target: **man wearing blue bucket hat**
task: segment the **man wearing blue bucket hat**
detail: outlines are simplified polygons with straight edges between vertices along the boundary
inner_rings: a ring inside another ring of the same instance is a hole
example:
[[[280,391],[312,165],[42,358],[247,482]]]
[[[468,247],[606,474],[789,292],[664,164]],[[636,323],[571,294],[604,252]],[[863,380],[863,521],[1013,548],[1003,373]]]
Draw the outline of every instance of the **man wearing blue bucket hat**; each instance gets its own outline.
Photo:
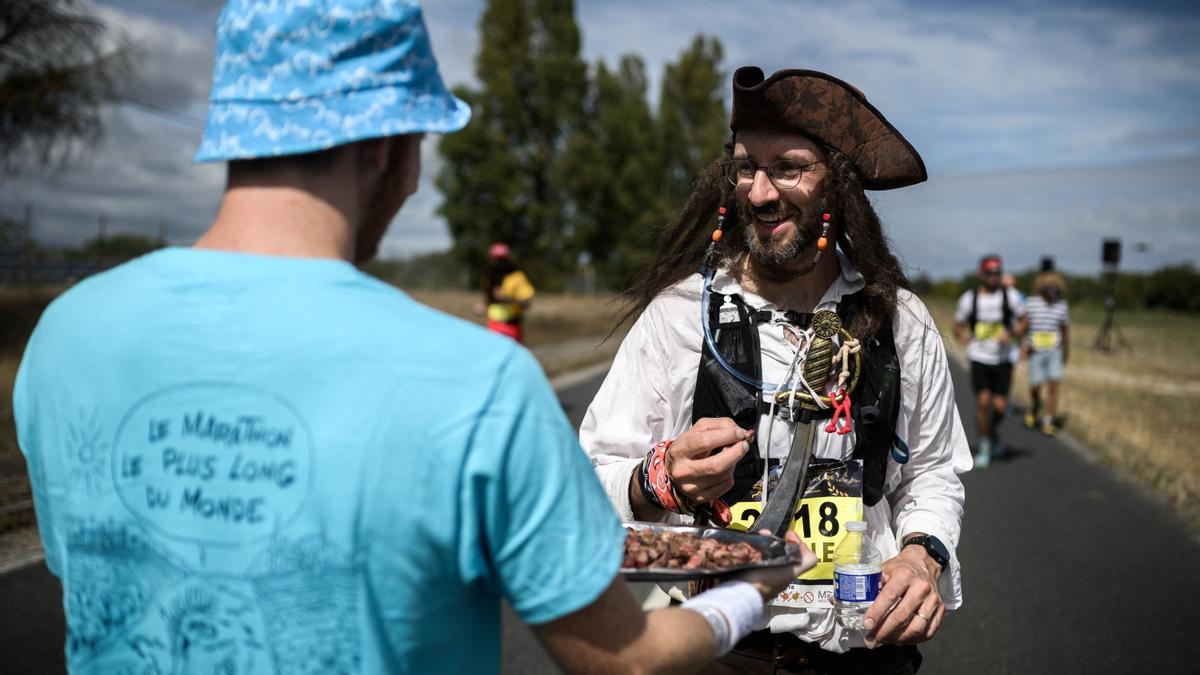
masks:
[[[417,4],[384,0],[234,1],[220,15],[210,112],[196,159],[229,162],[228,183],[215,221],[194,247],[161,250],[81,283],[49,306],[29,342],[15,385],[14,408],[20,445],[27,458],[48,567],[63,581],[71,672],[481,673],[498,670],[500,597],[506,598],[566,670],[696,670],[741,637],[759,619],[764,601],[815,560],[808,552],[791,566],[756,573],[698,596],[685,608],[643,615],[621,579],[624,533],[535,361],[515,343],[419,305],[351,265],[372,257],[388,224],[417,185],[421,136],[463,128],[471,111],[442,84]]]

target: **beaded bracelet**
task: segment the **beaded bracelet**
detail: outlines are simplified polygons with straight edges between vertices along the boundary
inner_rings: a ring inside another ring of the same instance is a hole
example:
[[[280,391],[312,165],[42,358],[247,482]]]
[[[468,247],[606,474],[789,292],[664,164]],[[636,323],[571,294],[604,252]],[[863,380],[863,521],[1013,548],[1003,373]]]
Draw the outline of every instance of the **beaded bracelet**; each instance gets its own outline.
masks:
[[[643,462],[639,465],[637,478],[644,497],[647,502],[664,510],[684,515],[701,516],[706,520],[722,527],[729,526],[733,514],[726,503],[718,499],[707,505],[696,505],[676,491],[666,465],[667,452],[673,441],[669,439],[657,443],[647,454]]]

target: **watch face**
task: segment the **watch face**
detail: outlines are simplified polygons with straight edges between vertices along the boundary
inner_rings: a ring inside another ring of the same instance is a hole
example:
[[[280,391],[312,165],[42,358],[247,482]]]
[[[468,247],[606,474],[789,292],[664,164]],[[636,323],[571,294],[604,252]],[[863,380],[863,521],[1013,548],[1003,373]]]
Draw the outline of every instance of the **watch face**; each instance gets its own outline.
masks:
[[[931,553],[932,557],[944,567],[949,563],[949,555],[948,551],[942,542],[934,536],[928,536],[924,538],[924,547]]]
[[[930,556],[944,568],[948,565],[950,556],[948,551],[939,539],[930,535],[924,535],[926,536],[916,537],[909,541],[907,545],[920,545],[926,549]]]

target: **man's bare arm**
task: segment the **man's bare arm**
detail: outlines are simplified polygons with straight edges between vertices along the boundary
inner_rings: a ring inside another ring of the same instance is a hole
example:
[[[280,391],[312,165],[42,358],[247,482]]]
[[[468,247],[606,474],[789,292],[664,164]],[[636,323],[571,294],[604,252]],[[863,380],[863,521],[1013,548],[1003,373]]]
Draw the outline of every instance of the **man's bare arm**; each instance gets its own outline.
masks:
[[[706,620],[699,613],[679,608],[670,608],[644,613],[634,600],[624,580],[618,577],[594,603],[578,611],[532,629],[556,661],[567,674],[614,673],[690,673],[698,671],[716,657],[716,637]]]
[[[597,673],[696,673],[717,656],[718,642],[712,626],[699,612],[682,608],[670,608],[644,613],[634,600],[624,580],[619,575],[592,605],[532,629],[563,670],[570,675]],[[816,565],[816,556],[790,531],[786,538],[799,548],[799,558],[790,566],[754,570],[736,575],[735,580],[748,582],[761,600],[772,598],[795,578]],[[737,635],[727,635],[725,639],[736,640]]]

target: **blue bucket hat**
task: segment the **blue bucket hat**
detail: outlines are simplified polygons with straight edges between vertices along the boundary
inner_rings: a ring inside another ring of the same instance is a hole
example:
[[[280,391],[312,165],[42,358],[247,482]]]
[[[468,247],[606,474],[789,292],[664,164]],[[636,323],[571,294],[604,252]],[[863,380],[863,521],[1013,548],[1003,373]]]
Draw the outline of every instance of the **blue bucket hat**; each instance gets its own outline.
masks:
[[[210,105],[205,128],[194,162],[219,161],[306,153],[369,138],[421,132],[445,133],[463,129],[470,117],[470,107],[447,90],[438,71],[419,4],[410,0],[310,0],[306,2],[231,0],[220,14]]]

